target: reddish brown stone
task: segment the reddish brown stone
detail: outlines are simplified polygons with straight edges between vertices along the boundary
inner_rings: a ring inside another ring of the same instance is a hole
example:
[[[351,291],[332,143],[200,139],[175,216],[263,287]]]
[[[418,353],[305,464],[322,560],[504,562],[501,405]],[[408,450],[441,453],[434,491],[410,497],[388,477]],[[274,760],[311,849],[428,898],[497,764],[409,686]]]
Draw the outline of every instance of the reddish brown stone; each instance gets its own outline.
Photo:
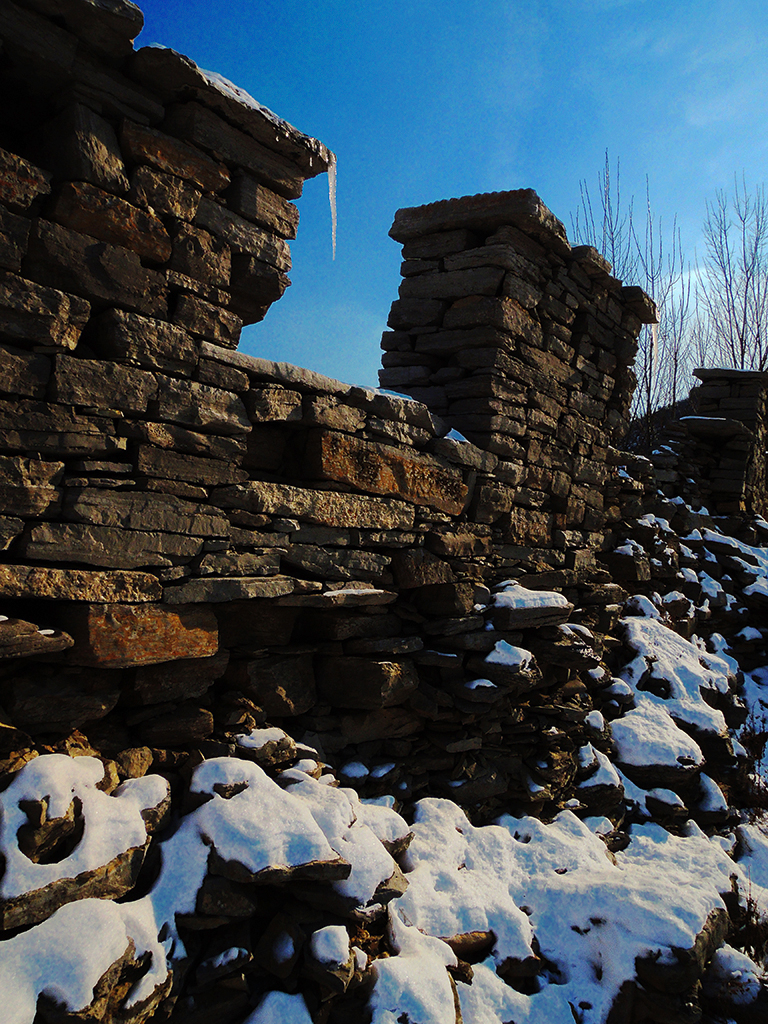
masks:
[[[370,443],[348,435],[323,431],[318,431],[308,438],[307,460],[310,473],[319,478],[347,484],[369,493],[394,496],[417,504],[432,507],[453,514],[462,513],[466,502],[468,489],[460,472],[441,466],[428,458],[383,445]]]
[[[218,628],[215,616],[209,609],[199,606],[177,605],[172,608],[164,605],[92,604],[78,607],[73,605],[62,609],[60,616],[63,626],[76,642],[68,657],[69,663],[110,668],[138,666],[191,658],[207,658],[216,654],[218,649]]]

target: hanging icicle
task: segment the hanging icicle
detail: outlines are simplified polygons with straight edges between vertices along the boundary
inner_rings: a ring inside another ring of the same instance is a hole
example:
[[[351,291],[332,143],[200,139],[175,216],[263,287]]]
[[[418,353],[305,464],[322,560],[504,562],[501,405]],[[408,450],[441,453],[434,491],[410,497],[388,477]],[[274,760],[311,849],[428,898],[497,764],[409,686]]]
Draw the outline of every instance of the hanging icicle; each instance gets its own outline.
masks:
[[[336,192],[336,155],[331,152],[328,167],[328,178],[329,200],[331,214],[332,234],[332,257],[335,261],[336,249],[337,219]]]

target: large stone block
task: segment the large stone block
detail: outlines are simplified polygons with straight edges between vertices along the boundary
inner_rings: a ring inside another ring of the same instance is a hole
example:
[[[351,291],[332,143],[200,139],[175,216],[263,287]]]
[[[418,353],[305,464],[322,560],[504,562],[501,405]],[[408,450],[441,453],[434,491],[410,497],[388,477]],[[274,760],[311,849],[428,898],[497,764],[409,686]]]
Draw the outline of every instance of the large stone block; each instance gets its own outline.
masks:
[[[100,409],[119,409],[124,412],[146,413],[148,402],[157,394],[158,383],[154,374],[142,369],[124,366],[110,361],[82,359],[66,355],[57,355],[55,359],[52,392],[52,399],[61,403]]]
[[[44,395],[51,371],[51,359],[44,355],[37,355],[18,349],[0,345],[0,392],[31,398],[40,398]]]
[[[38,221],[30,236],[27,270],[45,285],[71,292],[103,305],[118,305],[152,316],[165,317],[167,305],[165,280],[159,273],[143,267],[137,254],[125,248],[107,243],[47,221]]]
[[[254,481],[247,484],[218,489],[212,496],[212,504],[222,508],[239,508],[249,512],[285,516],[334,527],[379,530],[411,529],[414,521],[414,508],[403,502],[338,492],[314,490],[278,483]]]
[[[61,186],[49,211],[51,219],[77,232],[129,249],[150,262],[164,263],[170,257],[172,249],[170,238],[161,220],[151,210],[143,210],[122,199],[86,182],[67,182]]]
[[[9,270],[18,272],[21,268],[22,261],[26,254],[30,228],[30,224],[28,220],[15,214],[0,206],[0,267]]]
[[[243,217],[261,226],[283,238],[295,239],[299,218],[299,212],[296,206],[262,185],[250,175],[240,172],[234,176],[232,182],[225,196],[228,206]]]
[[[203,198],[199,207],[195,223],[223,240],[235,252],[248,254],[263,262],[283,271],[291,270],[291,260],[288,244],[282,239],[269,234],[244,218],[207,198]]]
[[[109,122],[83,104],[75,103],[68,106],[40,130],[38,143],[47,164],[55,168],[58,180],[87,181],[116,194],[125,194],[128,190],[128,182],[122,157],[115,133]]]
[[[16,154],[0,149],[0,202],[18,212],[26,211],[36,199],[49,193],[51,176],[48,172],[43,171]]]
[[[64,463],[19,457],[0,456],[0,510],[23,518],[32,517],[51,517],[60,510],[62,493],[60,485],[64,470]]]
[[[166,322],[119,309],[111,309],[94,320],[91,343],[101,354],[110,358],[135,362],[144,366],[161,369],[172,369],[177,374],[189,375],[197,362],[199,343],[182,329]]]
[[[158,214],[164,214],[182,220],[190,222],[195,218],[202,193],[193,183],[176,176],[144,166],[139,166],[131,176],[131,185],[130,200],[137,206],[151,210]]]
[[[24,555],[27,559],[51,562],[70,562],[114,569],[130,569],[150,567],[168,567],[189,562],[202,550],[203,542],[201,538],[189,537],[174,533],[132,531],[114,527],[64,523],[48,523],[32,526],[22,545]]]
[[[268,716],[282,717],[293,716],[305,713],[316,703],[315,679],[311,654],[271,656],[252,660],[231,663],[226,678],[228,683],[241,691],[263,709]]]
[[[231,257],[229,248],[221,239],[207,231],[179,221],[176,226],[173,241],[173,250],[169,266],[174,270],[206,285],[224,288],[228,287],[230,281]]]
[[[78,490],[70,488],[65,501],[64,518],[68,521],[150,532],[163,531],[196,537],[228,537],[229,523],[225,518],[206,506],[193,503],[174,496],[135,491],[125,492],[88,487]]]
[[[207,192],[216,192],[229,185],[230,177],[225,165],[212,159],[198,149],[159,131],[126,120],[122,123],[120,139],[124,151],[129,159],[135,164],[149,164],[160,170],[194,182]]]
[[[122,690],[123,701],[127,704],[152,705],[202,696],[225,672],[229,661],[229,652],[222,650],[210,657],[184,659],[153,665],[147,665],[136,668],[123,683]]]
[[[135,603],[157,601],[162,597],[162,589],[156,577],[148,573],[136,572],[101,572],[73,569],[61,569],[24,565],[0,565],[0,596],[11,598],[117,603]]]
[[[141,444],[138,450],[136,465],[139,473],[149,476],[174,480],[182,480],[207,486],[217,486],[244,482],[248,477],[247,473],[231,462],[210,458],[202,458]]]
[[[75,348],[90,314],[90,304],[81,297],[67,294],[54,288],[50,288],[11,274],[0,274],[0,335],[22,346],[41,345],[71,350]]]
[[[263,146],[228,123],[211,111],[197,103],[173,104],[168,108],[164,128],[180,138],[201,147],[217,159],[244,169],[277,193],[288,199],[298,198],[302,192],[304,175],[295,164]]]
[[[233,436],[249,433],[251,426],[244,404],[238,395],[195,382],[158,376],[159,391],[157,399],[150,404],[150,415],[154,418],[175,423],[204,432]]]
[[[198,605],[178,605],[172,608],[161,604],[105,604],[63,606],[57,616],[64,629],[73,637],[75,644],[66,656],[69,663],[107,668],[131,667],[184,659],[212,657],[218,650],[218,629],[215,617],[209,609]]]
[[[443,466],[427,458],[385,445],[372,443],[341,433],[318,431],[310,436],[307,447],[307,468],[313,476],[346,484],[370,493],[388,495],[453,514],[460,514],[466,505],[468,489],[460,472]]]
[[[418,687],[418,677],[411,661],[377,661],[372,659],[348,656],[323,658],[319,669],[317,683],[320,694],[335,707],[354,709],[376,709],[403,704]]]
[[[232,349],[237,347],[243,322],[238,316],[192,295],[182,294],[178,298],[173,318],[173,323],[222,347]]]

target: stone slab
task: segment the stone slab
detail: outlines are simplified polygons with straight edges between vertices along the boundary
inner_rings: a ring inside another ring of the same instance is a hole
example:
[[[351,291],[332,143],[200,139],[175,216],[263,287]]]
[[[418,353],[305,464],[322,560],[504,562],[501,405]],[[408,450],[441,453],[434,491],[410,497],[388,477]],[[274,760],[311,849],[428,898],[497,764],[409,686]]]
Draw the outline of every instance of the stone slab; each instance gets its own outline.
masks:
[[[218,629],[215,617],[209,609],[193,605],[178,605],[172,608],[162,604],[95,604],[71,605],[61,608],[59,620],[76,642],[66,658],[72,664],[108,668],[125,668],[191,658],[208,658],[218,652]]]
[[[162,595],[162,588],[156,577],[148,573],[136,572],[101,572],[73,569],[62,569],[25,565],[0,565],[0,595],[7,598],[42,599],[46,600],[121,603],[158,602]]]

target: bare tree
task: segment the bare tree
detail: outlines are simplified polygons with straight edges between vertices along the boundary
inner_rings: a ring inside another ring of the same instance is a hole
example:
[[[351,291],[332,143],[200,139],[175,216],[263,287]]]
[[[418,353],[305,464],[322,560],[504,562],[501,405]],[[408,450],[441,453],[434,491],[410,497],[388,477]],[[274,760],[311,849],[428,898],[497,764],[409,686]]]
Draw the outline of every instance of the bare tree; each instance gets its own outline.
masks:
[[[639,229],[632,199],[623,205],[620,184],[620,166],[617,160],[615,176],[611,174],[609,158],[606,151],[604,170],[598,177],[598,196],[594,204],[587,182],[580,182],[580,204],[572,224],[572,232],[577,242],[594,246],[612,263],[613,273],[627,284],[638,284],[653,298],[659,311],[659,324],[643,329],[639,338],[639,348],[635,368],[638,384],[632,406],[633,429],[631,433],[636,443],[649,450],[654,446],[656,428],[655,412],[666,406],[673,407],[690,390],[693,358],[690,342],[691,298],[690,271],[682,249],[680,231],[675,217],[667,242],[663,222],[653,212],[647,178],[644,214]]]
[[[743,175],[741,182],[736,177],[733,200],[722,189],[717,192],[714,201],[707,203],[707,213],[703,228],[706,250],[697,291],[697,302],[706,321],[712,344],[719,358],[735,368],[764,370],[768,365],[768,199],[762,184],[749,193]]]

